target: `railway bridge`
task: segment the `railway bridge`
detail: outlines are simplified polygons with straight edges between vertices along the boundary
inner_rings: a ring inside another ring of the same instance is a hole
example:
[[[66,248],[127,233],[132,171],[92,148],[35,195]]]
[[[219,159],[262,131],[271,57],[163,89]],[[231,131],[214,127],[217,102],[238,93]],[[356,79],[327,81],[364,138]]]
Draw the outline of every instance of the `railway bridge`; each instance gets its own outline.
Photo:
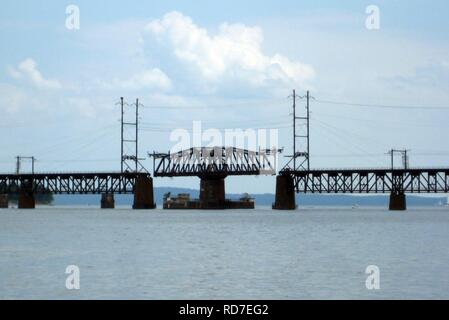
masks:
[[[276,180],[276,194],[272,209],[291,210],[296,208],[295,193],[330,193],[365,194],[382,193],[390,195],[389,209],[394,210],[406,210],[406,193],[449,193],[449,168],[409,168],[408,163],[407,150],[391,150],[391,168],[383,169],[374,168],[362,169],[311,169],[310,163],[309,104],[309,92],[302,98],[306,99],[305,115],[299,116],[296,111],[296,93],[293,89],[293,107],[292,120],[293,142],[291,159],[278,173]],[[19,173],[19,159],[15,174],[0,174],[0,207],[8,207],[8,199],[11,194],[18,195],[18,208],[35,208],[35,195],[41,193],[64,194],[102,194],[101,208],[114,208],[114,194],[134,194],[133,209],[150,209],[155,207],[152,177],[141,164],[138,154],[138,137],[139,99],[132,105],[135,109],[135,121],[129,122],[124,119],[125,101],[120,97],[121,115],[121,171],[101,173],[34,173],[34,156],[32,173]],[[276,164],[278,149],[266,149],[254,151],[233,147],[215,146],[217,147],[195,147],[175,152],[147,154],[153,158],[153,177],[200,177],[200,208],[222,209],[226,203],[225,194],[225,177],[230,176],[276,175]],[[394,153],[403,152],[404,167],[400,169],[393,167]],[[130,138],[124,135],[125,126],[134,128],[135,136]],[[297,132],[297,122],[301,122],[299,128]]]
[[[153,159],[154,177],[190,177],[195,176],[200,178],[200,208],[205,209],[219,209],[225,207],[225,179],[227,176],[272,175],[276,174],[275,166],[277,149],[254,151],[232,147],[194,147],[177,152],[169,153],[157,153],[149,154]]]
[[[14,194],[18,195],[18,208],[35,208],[35,195],[44,193],[59,194],[101,194],[101,208],[113,208],[115,204],[114,198],[114,194],[134,194],[133,209],[150,209],[155,207],[153,192],[153,184],[151,176],[148,173],[126,172],[90,173],[38,173],[16,174],[0,174],[0,194],[2,198],[0,207],[8,207],[8,199],[10,195]]]
[[[385,193],[390,194],[389,210],[406,210],[406,193],[419,193],[423,194],[438,193],[449,193],[449,168],[418,168],[396,169],[333,169],[311,170],[293,170],[289,168],[285,168],[279,172],[276,181],[276,191],[274,209],[284,209],[291,210],[296,208],[295,197],[295,193],[357,193],[362,194]]]
[[[449,167],[431,168],[410,168],[407,150],[390,149],[389,153],[391,157],[391,168],[369,168],[361,169],[357,168],[341,169],[311,169],[310,158],[310,101],[311,97],[308,91],[304,97],[299,97],[306,100],[304,112],[298,114],[296,108],[296,101],[298,97],[293,89],[292,100],[293,111],[292,116],[292,140],[293,144],[292,149],[293,153],[285,166],[280,170],[276,179],[276,186],[275,201],[272,209],[291,210],[296,209],[295,193],[323,193],[370,194],[381,193],[390,195],[389,210],[406,210],[406,193],[449,193]],[[402,154],[403,168],[394,167],[394,158],[397,153]],[[300,131],[297,132],[298,121]]]

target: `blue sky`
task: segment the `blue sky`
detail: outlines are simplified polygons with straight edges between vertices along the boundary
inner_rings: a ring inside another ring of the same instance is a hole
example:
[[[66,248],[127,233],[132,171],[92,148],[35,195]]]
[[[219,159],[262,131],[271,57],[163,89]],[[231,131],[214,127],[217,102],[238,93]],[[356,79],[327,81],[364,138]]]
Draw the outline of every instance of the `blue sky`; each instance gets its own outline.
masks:
[[[448,164],[449,152],[447,145],[449,106],[449,26],[447,1],[399,1],[222,1],[129,1],[123,4],[100,1],[46,1],[45,5],[32,1],[4,1],[0,15],[0,110],[2,114],[0,121],[0,171],[13,171],[15,155],[34,155],[39,160],[35,166],[41,171],[115,170],[119,168],[120,137],[119,110],[115,104],[121,95],[130,102],[139,97],[146,107],[141,112],[142,128],[139,147],[141,151],[166,151],[175,143],[169,139],[171,130],[178,128],[191,129],[193,120],[202,120],[204,128],[279,128],[279,145],[291,153],[290,101],[287,97],[294,87],[302,95],[308,88],[317,101],[312,101],[311,140],[312,167],[385,167],[390,163],[385,152],[392,147],[410,149],[410,165],[415,166],[444,166]],[[274,192],[274,177],[242,178],[228,178],[227,191]],[[80,12],[80,30],[66,29],[66,6],[70,4],[78,5]],[[368,30],[365,26],[368,5],[378,5],[380,12],[380,30]],[[198,187],[198,179],[157,180],[154,185]],[[370,105],[418,106],[422,108],[378,108]],[[360,106],[326,103],[322,101],[348,102],[368,105]],[[303,111],[303,102],[299,101],[299,109]]]

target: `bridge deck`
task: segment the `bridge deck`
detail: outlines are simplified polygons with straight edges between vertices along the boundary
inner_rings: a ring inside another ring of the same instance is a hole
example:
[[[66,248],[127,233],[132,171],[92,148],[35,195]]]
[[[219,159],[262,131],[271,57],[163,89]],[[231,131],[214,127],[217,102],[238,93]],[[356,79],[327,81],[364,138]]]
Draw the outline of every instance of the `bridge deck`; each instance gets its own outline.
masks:
[[[331,169],[309,170],[293,170],[285,169],[280,172],[280,175],[288,175],[293,178],[295,190],[301,193],[389,193],[393,192],[404,193],[449,193],[449,168],[420,168],[398,169],[378,169]]]
[[[186,165],[182,166],[174,166],[169,169],[159,170],[155,170],[153,174],[156,177],[182,177],[205,176],[211,177],[216,176],[230,176],[257,175],[262,174],[261,170],[255,166],[251,167],[252,166],[239,167],[237,166],[229,167],[225,165],[218,166],[212,165],[207,166],[205,165]]]
[[[93,172],[81,173],[37,173],[33,174],[29,173],[19,174],[0,174],[0,194],[6,194],[17,193],[23,190],[35,193],[74,194],[88,194],[111,193],[133,193],[137,177],[141,176],[148,177],[149,173],[115,172],[95,173]]]

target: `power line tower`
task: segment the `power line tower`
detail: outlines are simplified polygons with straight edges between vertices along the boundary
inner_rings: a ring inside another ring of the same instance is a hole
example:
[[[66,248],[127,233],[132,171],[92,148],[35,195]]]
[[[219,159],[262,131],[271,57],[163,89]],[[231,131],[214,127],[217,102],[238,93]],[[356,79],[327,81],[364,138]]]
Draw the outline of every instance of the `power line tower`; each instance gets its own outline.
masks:
[[[36,158],[33,156],[16,156],[16,174],[20,174],[20,172],[22,165],[22,160],[31,160],[31,173],[34,174],[35,164]]]
[[[121,173],[125,172],[148,172],[139,161],[144,159],[138,157],[138,140],[139,106],[143,105],[139,103],[139,99],[136,99],[136,102],[130,105],[124,101],[122,96],[119,103],[121,107]],[[125,119],[125,107],[135,107],[135,119],[129,120]]]
[[[394,158],[395,154],[397,154],[401,155],[403,168],[406,169],[408,169],[409,165],[409,158],[408,151],[410,150],[405,149],[399,150],[395,149],[391,149],[387,154],[389,154],[391,158],[391,168],[393,171],[394,167]]]
[[[292,158],[286,166],[287,168],[292,161],[293,166],[292,170],[310,170],[310,101],[311,97],[309,91],[307,91],[305,96],[301,96],[297,95],[294,89],[292,94],[293,106],[293,153]],[[297,98],[301,100],[305,99],[306,102],[305,109],[298,113],[300,115],[297,115],[296,104],[296,100]]]

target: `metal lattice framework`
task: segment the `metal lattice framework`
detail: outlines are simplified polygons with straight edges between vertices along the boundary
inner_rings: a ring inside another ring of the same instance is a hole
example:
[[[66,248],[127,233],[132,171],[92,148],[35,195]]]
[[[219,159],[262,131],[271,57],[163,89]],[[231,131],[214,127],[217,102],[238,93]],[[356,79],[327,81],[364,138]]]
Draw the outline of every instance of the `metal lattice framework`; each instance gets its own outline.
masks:
[[[301,193],[404,193],[449,193],[449,168],[443,168],[441,169],[354,169],[332,170],[315,170],[305,171],[299,170],[295,171],[285,170],[281,171],[281,175],[289,175],[293,177],[296,192]]]
[[[149,155],[153,157],[154,161],[153,165],[155,177],[198,176],[229,175],[274,175],[276,172],[275,167],[277,150],[250,151],[233,147],[207,147],[195,148],[196,147],[173,153],[154,153]]]
[[[150,176],[146,173],[137,173],[125,172],[123,173],[49,173],[27,174],[0,174],[0,194],[8,194],[17,193],[24,190],[35,193],[74,194],[126,193],[134,193],[134,190],[137,176]]]

